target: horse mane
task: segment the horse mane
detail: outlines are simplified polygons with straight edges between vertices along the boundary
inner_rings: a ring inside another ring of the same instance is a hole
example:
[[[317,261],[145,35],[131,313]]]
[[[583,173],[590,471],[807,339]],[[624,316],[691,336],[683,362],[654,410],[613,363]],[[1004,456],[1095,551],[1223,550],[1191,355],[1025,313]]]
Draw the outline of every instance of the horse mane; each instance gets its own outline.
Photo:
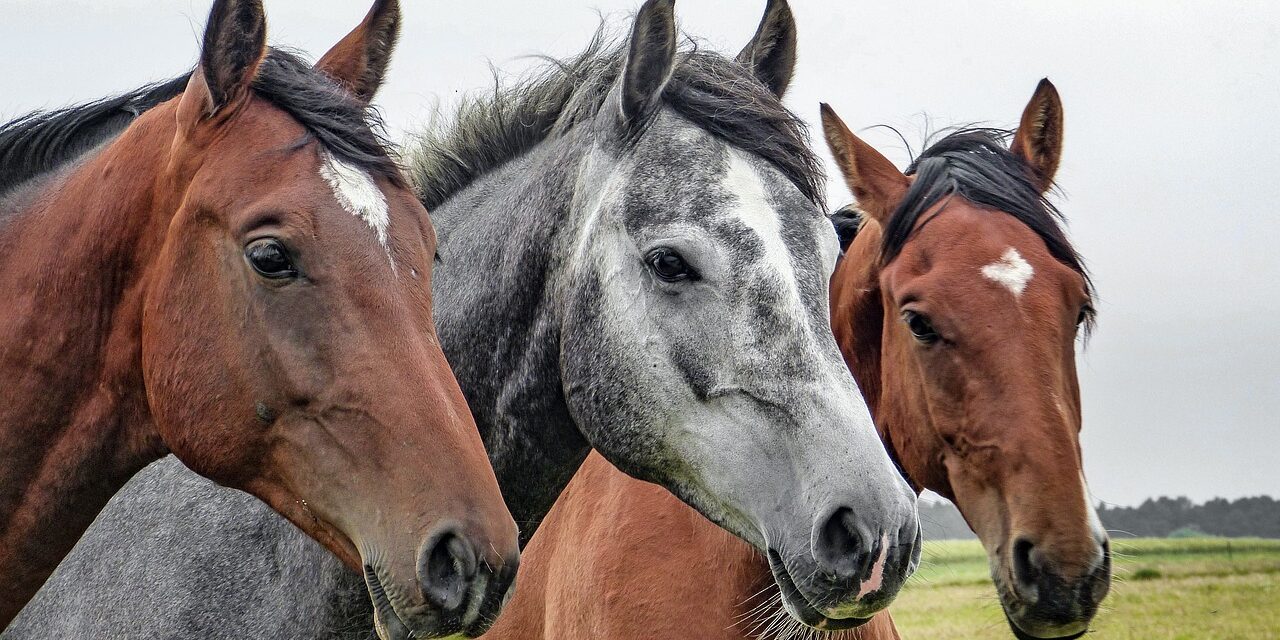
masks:
[[[297,53],[272,47],[261,64],[253,84],[254,93],[289,114],[336,157],[403,186],[403,175],[387,150],[391,147],[381,133],[383,126],[378,114],[354,98]],[[55,170],[122,132],[141,114],[181,94],[191,76],[189,72],[170,80],[145,86],[131,92],[81,105],[50,111],[37,111],[0,126],[0,196],[30,180]]]
[[[165,82],[147,85],[131,92],[78,106],[50,111],[38,111],[18,118],[0,127],[0,195],[31,179],[52,171],[91,150],[122,131],[141,113],[180,94],[185,87],[187,79],[186,75]]]
[[[840,208],[831,214],[830,218],[838,237],[842,254],[846,252],[855,239],[865,219],[862,211],[858,209],[857,204],[849,204]]]
[[[419,134],[406,159],[420,199],[430,210],[487,173],[520,156],[545,140],[553,139],[594,118],[604,107],[623,70],[627,43],[608,36],[602,26],[584,51],[563,61],[545,57],[546,64],[508,87],[495,75],[493,93],[468,99],[460,106],[450,125]],[[680,58],[663,95],[665,104],[700,128],[745,151],[759,155],[783,173],[811,201],[824,209],[823,164],[809,146],[807,126],[743,65],[721,55],[686,45],[677,53]]]
[[[1011,215],[1036,233],[1045,243],[1052,256],[1084,277],[1089,298],[1094,297],[1094,287],[1081,257],[1068,239],[1062,226],[1065,220],[1059,210],[1045,197],[1028,164],[1009,150],[1007,143],[1013,132],[999,129],[972,127],[952,131],[924,150],[907,169],[906,174],[917,176],[884,228],[881,249],[881,262],[886,263],[896,257],[916,229],[920,217],[948,198],[959,196],[979,206]],[[1090,308],[1087,324],[1091,327],[1094,319]]]

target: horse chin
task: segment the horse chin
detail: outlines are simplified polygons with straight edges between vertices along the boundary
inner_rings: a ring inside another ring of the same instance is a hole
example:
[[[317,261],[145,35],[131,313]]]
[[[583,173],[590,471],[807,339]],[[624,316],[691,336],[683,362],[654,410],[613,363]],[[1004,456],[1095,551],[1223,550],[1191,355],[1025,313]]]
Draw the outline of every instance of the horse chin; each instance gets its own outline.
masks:
[[[1075,640],[1084,636],[1088,631],[1088,624],[1082,630],[1064,635],[1043,636],[1033,635],[1024,631],[1006,614],[1006,619],[1014,635],[1017,640]]]
[[[376,571],[372,566],[366,565],[365,570],[366,585],[370,595],[374,610],[374,622],[375,630],[380,640],[408,640],[413,637],[408,627],[399,616],[387,595],[382,582]]]
[[[779,588],[783,608],[792,618],[809,627],[824,631],[836,631],[852,629],[863,625],[870,621],[870,618],[829,618],[812,605],[796,585],[777,552],[771,549],[768,553],[769,564],[774,579]]]

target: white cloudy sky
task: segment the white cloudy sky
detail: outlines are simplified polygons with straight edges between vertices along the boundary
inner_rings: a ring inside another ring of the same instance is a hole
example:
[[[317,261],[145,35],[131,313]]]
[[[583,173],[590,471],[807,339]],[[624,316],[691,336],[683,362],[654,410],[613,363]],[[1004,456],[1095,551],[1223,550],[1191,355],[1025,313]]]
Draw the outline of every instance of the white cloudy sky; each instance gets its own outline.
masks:
[[[801,61],[789,104],[812,123],[820,100],[832,103],[853,127],[894,124],[916,142],[927,118],[936,126],[979,121],[1012,126],[1039,78],[1050,76],[1064,97],[1067,116],[1066,154],[1060,178],[1072,235],[1093,268],[1101,294],[1101,328],[1080,361],[1086,416],[1083,439],[1087,472],[1097,498],[1128,505],[1154,494],[1182,494],[1197,499],[1280,492],[1280,255],[1280,23],[1280,4],[1261,0],[980,1],[793,0],[801,31]],[[192,65],[209,0],[0,0],[0,118],[99,97],[178,74]],[[585,44],[602,14],[619,18],[634,10],[641,0],[404,0],[406,19],[403,40],[380,102],[395,133],[427,125],[435,107],[490,84],[489,62],[514,73],[531,65],[528,53],[570,54]],[[364,0],[266,0],[273,40],[319,55],[358,22],[368,6]],[[679,0],[677,10],[684,29],[727,53],[741,49],[760,17],[765,0]],[[896,139],[876,129],[865,135],[902,164],[907,158]],[[847,200],[842,187],[832,183],[833,203]]]

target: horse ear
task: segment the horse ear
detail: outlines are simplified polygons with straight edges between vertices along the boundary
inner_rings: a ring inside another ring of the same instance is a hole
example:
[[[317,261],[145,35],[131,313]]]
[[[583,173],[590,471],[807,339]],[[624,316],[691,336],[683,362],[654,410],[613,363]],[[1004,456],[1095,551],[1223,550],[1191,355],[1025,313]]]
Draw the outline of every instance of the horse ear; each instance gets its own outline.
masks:
[[[752,40],[737,56],[737,61],[750,67],[756,77],[779,97],[783,96],[793,77],[796,63],[797,33],[794,16],[786,0],[769,0],[764,16]]]
[[[1033,96],[1025,109],[1012,144],[1013,153],[1024,160],[1032,169],[1042,191],[1046,191],[1052,186],[1061,158],[1063,139],[1064,119],[1062,102],[1053,84],[1046,78],[1040,81]]]
[[[344,86],[363,102],[370,103],[383,82],[399,35],[401,20],[400,6],[397,0],[376,0],[363,22],[325,54],[317,63],[316,67]]]
[[[848,186],[856,199],[860,210],[879,223],[884,225],[905,194],[910,184],[910,180],[886,158],[872,147],[853,134],[829,105],[822,103],[821,108],[822,123],[827,142]]]
[[[660,103],[662,94],[674,70],[677,42],[677,32],[674,14],[674,0],[647,0],[636,16],[627,57],[622,75],[621,96],[621,113],[623,121],[628,127],[634,127],[646,121],[656,110]]]
[[[197,108],[200,117],[208,117],[249,95],[251,84],[266,53],[266,20],[261,0],[215,0],[205,32],[199,66],[182,99],[179,112],[190,112]]]

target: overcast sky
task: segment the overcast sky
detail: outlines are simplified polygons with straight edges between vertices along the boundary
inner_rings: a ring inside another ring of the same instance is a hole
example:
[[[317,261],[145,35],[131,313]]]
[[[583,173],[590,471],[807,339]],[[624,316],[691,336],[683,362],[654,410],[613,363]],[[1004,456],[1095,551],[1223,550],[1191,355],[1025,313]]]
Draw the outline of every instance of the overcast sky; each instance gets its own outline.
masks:
[[[1072,236],[1092,268],[1101,296],[1099,330],[1079,361],[1085,408],[1083,440],[1086,470],[1096,498],[1125,505],[1159,494],[1187,495],[1196,500],[1280,492],[1280,214],[1280,3],[1267,1],[973,1],[793,0],[800,30],[800,65],[788,103],[814,124],[819,100],[831,103],[853,128],[894,124],[917,146],[927,119],[934,126],[979,122],[1011,127],[1041,76],[1055,82],[1066,105],[1066,153],[1059,176]],[[199,35],[211,3],[207,0],[0,0],[0,119],[116,93],[180,73],[195,62]],[[403,0],[407,20],[390,79],[378,98],[395,135],[428,124],[437,105],[447,109],[460,94],[491,85],[489,62],[510,73],[530,67],[529,54],[568,55],[584,46],[603,13],[617,20],[636,10],[641,0]],[[371,2],[360,0],[266,0],[271,40],[319,55],[357,24]],[[737,53],[759,21],[765,0],[678,0],[681,27],[723,52]],[[877,128],[864,135],[902,165],[908,160],[900,142]],[[832,203],[848,201],[843,185],[831,183]]]

